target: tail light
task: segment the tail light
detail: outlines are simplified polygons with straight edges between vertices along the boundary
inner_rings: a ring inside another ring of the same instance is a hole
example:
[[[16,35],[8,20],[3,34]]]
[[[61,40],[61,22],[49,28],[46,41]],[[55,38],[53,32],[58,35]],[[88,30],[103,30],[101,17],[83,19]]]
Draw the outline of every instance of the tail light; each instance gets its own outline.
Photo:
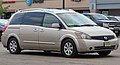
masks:
[[[6,28],[7,30],[8,25],[9,24],[5,25],[3,29],[2,28],[2,33],[5,32]]]

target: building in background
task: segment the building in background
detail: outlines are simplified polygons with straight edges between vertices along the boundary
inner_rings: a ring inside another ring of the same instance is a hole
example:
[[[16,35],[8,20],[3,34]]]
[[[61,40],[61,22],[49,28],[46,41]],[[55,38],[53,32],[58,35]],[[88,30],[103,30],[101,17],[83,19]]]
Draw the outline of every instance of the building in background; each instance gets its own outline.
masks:
[[[100,13],[107,15],[109,15],[120,16],[120,0],[89,0],[90,4],[90,8],[91,12],[95,12]]]
[[[64,8],[71,9],[72,9],[78,12],[82,13],[86,13],[90,12],[95,13],[101,13],[107,15],[116,15],[120,16],[120,11],[119,13],[120,9],[120,0],[32,0],[32,4],[29,4],[29,2],[30,0],[3,0],[4,7],[5,6],[10,6],[8,10],[8,13],[5,14],[5,17],[10,17],[12,13],[13,13],[19,10],[31,8],[63,8],[63,4],[64,6]],[[28,5],[26,2],[28,1]]]
[[[63,2],[64,1],[65,1],[64,4],[65,3],[64,7],[67,8],[73,9],[77,11],[82,13],[83,12],[89,12],[89,4],[88,0],[32,0],[35,1],[30,5],[32,6],[28,6],[26,3],[26,1],[31,1],[29,0],[3,0],[4,7],[5,6],[11,5],[10,6],[8,10],[8,13],[5,15],[8,15],[9,18],[9,14],[10,15],[14,12],[18,11],[19,10],[31,8],[63,8]]]

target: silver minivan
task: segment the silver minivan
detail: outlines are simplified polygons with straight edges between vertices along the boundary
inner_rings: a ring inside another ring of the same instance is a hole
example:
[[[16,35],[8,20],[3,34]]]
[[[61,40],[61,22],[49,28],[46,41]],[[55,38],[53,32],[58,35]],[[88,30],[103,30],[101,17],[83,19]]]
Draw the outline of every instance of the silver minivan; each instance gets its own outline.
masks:
[[[58,51],[61,52],[62,55],[66,57],[74,57],[78,55],[78,53],[85,53],[92,52],[96,52],[101,56],[107,56],[112,50],[116,50],[118,48],[119,44],[118,45],[118,40],[115,34],[110,30],[99,26],[89,19],[83,15],[76,12],[72,10],[54,9],[35,8],[30,8],[32,9],[27,9],[19,11],[12,15],[12,16],[10,19],[10,23],[4,27],[2,31],[3,33],[2,38],[2,42],[3,46],[9,50],[9,52],[13,54],[17,54],[21,52],[21,50],[42,50],[46,52],[54,51]]]

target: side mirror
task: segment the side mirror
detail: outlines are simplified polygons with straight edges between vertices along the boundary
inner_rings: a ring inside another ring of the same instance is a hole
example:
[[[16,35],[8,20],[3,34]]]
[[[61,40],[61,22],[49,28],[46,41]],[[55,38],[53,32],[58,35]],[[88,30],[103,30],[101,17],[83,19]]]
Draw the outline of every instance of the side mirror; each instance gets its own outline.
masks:
[[[60,28],[60,24],[58,23],[53,23],[52,26],[52,28]]]

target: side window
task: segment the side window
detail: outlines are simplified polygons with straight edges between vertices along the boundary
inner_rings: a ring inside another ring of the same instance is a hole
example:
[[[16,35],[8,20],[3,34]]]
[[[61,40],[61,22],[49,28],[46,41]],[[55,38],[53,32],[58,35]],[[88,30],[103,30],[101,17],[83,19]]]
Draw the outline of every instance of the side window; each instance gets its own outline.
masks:
[[[10,23],[10,25],[18,25],[22,23],[23,15],[23,13],[19,13],[19,14],[14,15]]]
[[[45,13],[37,12],[28,12],[30,13],[26,13],[24,17],[23,24],[28,25],[36,25],[41,26],[43,20],[44,14]]]
[[[88,16],[92,21],[96,22],[95,18],[91,15],[88,15]]]
[[[92,18],[88,15],[84,15],[87,17],[91,19]]]
[[[60,23],[60,22],[54,15],[50,14],[45,14],[43,24],[44,27],[47,27],[52,28],[52,24],[55,23]]]
[[[93,19],[90,15],[86,15],[87,17],[93,21],[95,21]]]

